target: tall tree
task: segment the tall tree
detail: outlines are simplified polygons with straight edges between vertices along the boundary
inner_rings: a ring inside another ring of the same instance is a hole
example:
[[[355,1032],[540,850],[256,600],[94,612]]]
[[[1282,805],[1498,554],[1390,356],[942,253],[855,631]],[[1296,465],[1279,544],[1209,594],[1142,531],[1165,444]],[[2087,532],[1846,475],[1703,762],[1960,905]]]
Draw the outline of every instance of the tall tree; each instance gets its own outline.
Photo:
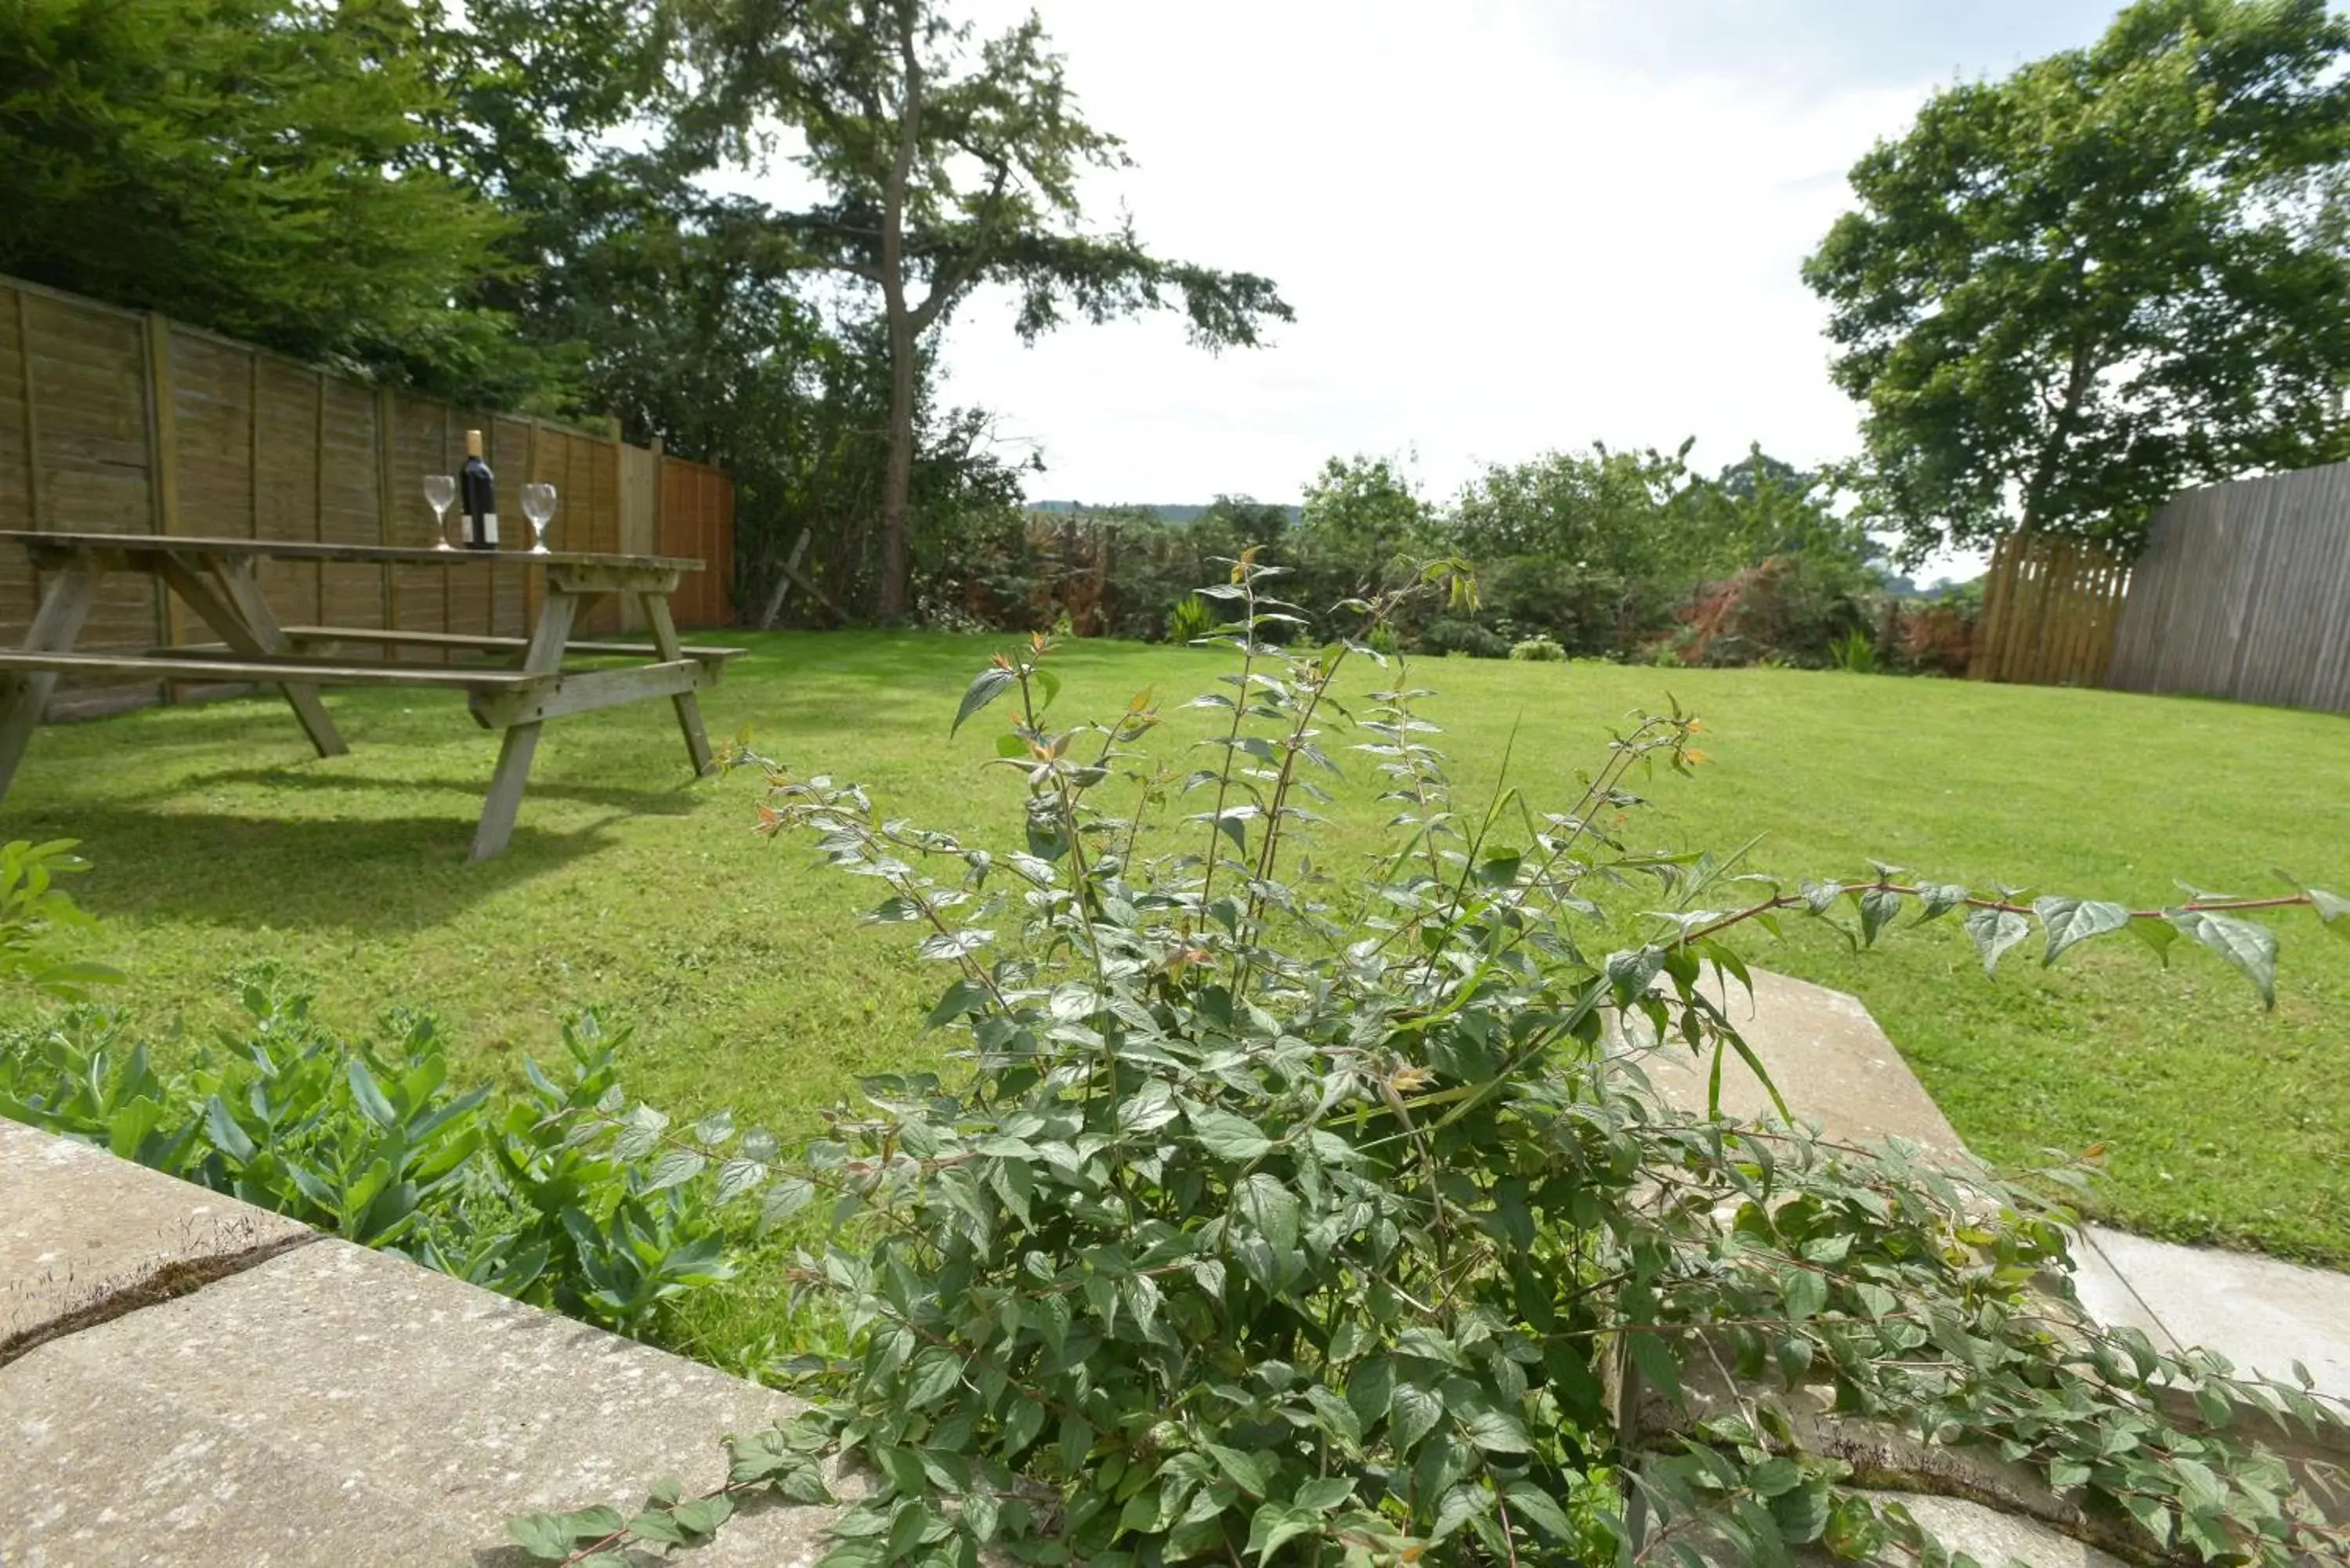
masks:
[[[1159,258],[1145,249],[1128,224],[1106,231],[1087,227],[1076,186],[1085,171],[1125,164],[1121,143],[1081,117],[1057,57],[1035,17],[984,41],[949,16],[949,0],[721,0],[697,25],[697,60],[708,87],[697,129],[714,146],[743,159],[759,153],[761,129],[780,120],[803,140],[794,158],[825,191],[824,202],[785,222],[811,263],[857,280],[877,293],[891,370],[888,457],[879,504],[880,566],[875,609],[882,620],[902,620],[910,606],[912,551],[908,521],[916,453],[917,383],[924,342],[976,286],[994,282],[1017,294],[1016,331],[1030,340],[1073,314],[1095,323],[1146,310],[1180,306],[1195,341],[1210,348],[1257,345],[1264,323],[1292,316],[1269,279]]]
[[[2013,527],[2136,541],[2151,509],[2179,486],[2344,455],[2338,393],[2350,375],[2350,268],[2340,245],[2339,174],[2350,130],[2349,30],[2323,0],[2140,0],[2096,44],[2028,65],[2002,81],[1958,85],[1930,99],[1906,137],[1877,146],[1850,173],[1859,207],[1838,220],[1804,273],[1830,307],[1837,382],[1863,403],[1871,507],[1918,557],[1943,545],[1981,545]]]

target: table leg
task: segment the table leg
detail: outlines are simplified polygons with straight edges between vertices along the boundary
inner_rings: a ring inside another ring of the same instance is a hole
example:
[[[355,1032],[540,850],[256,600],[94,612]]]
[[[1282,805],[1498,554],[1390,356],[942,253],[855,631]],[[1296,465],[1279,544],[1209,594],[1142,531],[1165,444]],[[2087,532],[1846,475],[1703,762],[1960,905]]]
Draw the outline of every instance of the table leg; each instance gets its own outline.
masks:
[[[514,724],[504,731],[499,757],[470,855],[473,860],[484,860],[502,853],[510,840],[544,722]],[[550,589],[520,668],[529,673],[553,674],[560,671],[564,650],[579,601],[573,594]]]
[[[293,649],[259,590],[250,560],[222,561],[201,571],[180,560],[165,556],[159,570],[169,587],[234,650],[258,655],[286,655]],[[325,709],[316,686],[288,683],[279,688],[320,757],[346,754],[348,749]]]
[[[712,758],[695,694],[687,691],[671,698],[695,774],[699,776],[712,770]],[[662,661],[677,661],[684,657],[665,594],[646,591],[638,597]]]
[[[71,650],[93,604],[103,569],[78,562],[54,574],[23,646],[26,651],[60,652]],[[5,794],[58,680],[55,671],[25,671],[0,676],[0,794]]]

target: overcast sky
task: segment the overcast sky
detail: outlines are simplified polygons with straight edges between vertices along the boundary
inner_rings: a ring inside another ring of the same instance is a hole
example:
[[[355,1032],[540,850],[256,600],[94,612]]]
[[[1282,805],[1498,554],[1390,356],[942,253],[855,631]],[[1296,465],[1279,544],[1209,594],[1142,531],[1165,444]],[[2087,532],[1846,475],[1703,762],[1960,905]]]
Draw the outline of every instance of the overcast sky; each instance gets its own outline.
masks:
[[[1899,134],[1931,88],[2093,39],[2116,0],[1038,0],[1093,122],[1125,138],[1138,168],[1094,182],[1087,199],[1106,218],[1129,208],[1145,241],[1163,254],[1272,275],[1298,314],[1268,348],[1213,357],[1187,346],[1177,317],[1064,329],[1030,349],[1017,343],[1003,300],[981,295],[952,323],[945,354],[951,399],[995,410],[1004,437],[1036,445],[1048,467],[1029,483],[1031,499],[1192,503],[1224,491],[1293,501],[1329,455],[1411,453],[1430,492],[1447,495],[1481,465],[1588,443],[1671,446],[1692,434],[1708,470],[1737,459],[1751,440],[1799,464],[1846,456],[1856,445],[1852,406],[1826,378],[1821,308],[1800,283],[1797,267],[1848,200],[1843,174],[1877,138]],[[977,0],[967,10],[987,28],[1024,13],[1027,5]]]

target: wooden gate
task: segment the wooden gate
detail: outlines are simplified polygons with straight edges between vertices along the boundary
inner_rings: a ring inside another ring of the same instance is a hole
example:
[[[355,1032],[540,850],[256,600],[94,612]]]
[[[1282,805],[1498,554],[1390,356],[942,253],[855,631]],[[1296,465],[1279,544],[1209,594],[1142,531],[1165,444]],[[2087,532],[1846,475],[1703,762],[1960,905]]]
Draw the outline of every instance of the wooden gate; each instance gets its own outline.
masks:
[[[1997,547],[1986,579],[1984,606],[1969,672],[1970,679],[2054,685],[2100,686],[2105,680],[2131,574],[2129,560],[2095,542],[2058,536],[2011,534]]]

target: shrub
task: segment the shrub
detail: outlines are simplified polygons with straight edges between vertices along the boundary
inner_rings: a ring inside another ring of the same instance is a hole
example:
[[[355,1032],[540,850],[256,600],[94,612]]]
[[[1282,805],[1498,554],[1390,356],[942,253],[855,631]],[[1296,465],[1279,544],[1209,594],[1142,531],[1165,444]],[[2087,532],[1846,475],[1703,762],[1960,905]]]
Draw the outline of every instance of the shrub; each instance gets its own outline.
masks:
[[[1501,659],[1508,657],[1512,644],[1503,635],[1463,616],[1439,616],[1429,620],[1420,639],[1425,651],[1440,655],[1457,653],[1482,659]]]
[[[1970,608],[1963,602],[1936,601],[1905,603],[1898,607],[1894,641],[1900,663],[1908,670],[1933,674],[1964,677],[1971,662],[1980,603]]]
[[[17,981],[55,997],[82,999],[92,986],[118,981],[120,973],[107,966],[66,953],[61,943],[65,931],[94,923],[55,882],[56,877],[86,871],[88,863],[72,853],[77,841],[63,838],[37,844],[19,839],[0,846],[0,982]]]
[[[1700,586],[1681,610],[1680,656],[1685,663],[1711,666],[1748,665],[1773,656],[1788,663],[1823,667],[1833,663],[1833,649],[1852,633],[1866,631],[1870,618],[1866,586],[1856,570],[1842,561],[1814,562],[1796,556],[1774,556],[1721,581]]]
[[[1850,673],[1877,673],[1883,666],[1875,639],[1863,630],[1854,629],[1846,633],[1831,645],[1830,653],[1831,661],[1836,670]]]
[[[564,1028],[568,1073],[561,1082],[527,1061],[528,1095],[502,1100],[482,1086],[460,1093],[449,1086],[444,1045],[430,1018],[413,1013],[390,1019],[376,1039],[354,1046],[324,1031],[310,1013],[310,998],[263,969],[241,987],[250,1024],[180,1075],[161,1076],[113,1016],[90,1009],[0,1040],[0,1116],[59,1133],[361,1244],[396,1252],[456,1277],[628,1334],[645,1336],[665,1304],[730,1278],[729,1234],[696,1173],[650,1159],[660,1118],[641,1112],[639,1138],[589,1151],[568,1139],[570,1121],[624,1106],[614,1055],[626,1038],[586,1014]]]
[[[853,1339],[807,1379],[818,1406],[785,1428],[733,1442],[733,1480],[683,1524],[671,1491],[627,1525],[610,1510],[516,1521],[517,1540],[566,1561],[705,1530],[741,1491],[823,1500],[822,1455],[854,1455],[879,1480],[836,1524],[835,1564],[971,1564],[990,1549],[1040,1564],[1624,1562],[1709,1552],[1771,1563],[1810,1543],[1851,1559],[1929,1547],[1910,1516],[1860,1490],[1846,1458],[1789,1414],[1823,1384],[1845,1412],[2022,1465],[2082,1506],[2080,1529],[2148,1560],[2340,1561],[2345,1543],[2244,1413],[2315,1428],[2332,1420],[2303,1390],[2237,1377],[2218,1359],[2097,1327],[2061,1282],[2071,1210],[1981,1168],[1670,1110],[1646,1086],[1644,1056],[1693,1051],[1719,1075],[1754,1059],[1700,978],[1744,979],[1732,933],[1791,912],[1835,920],[1864,946],[1907,917],[1958,916],[1989,967],[2040,922],[2051,961],[2083,940],[2135,926],[2190,937],[2270,987],[2275,942],[2245,909],[2309,903],[2331,920],[2350,904],[2321,893],[2256,902],[2197,898],[2165,912],[2050,896],[2031,905],[1877,868],[1851,882],[1783,887],[1623,841],[1640,773],[1696,766],[1695,720],[1677,711],[1628,722],[1578,795],[1544,810],[1509,789],[1482,806],[1454,797],[1420,691],[1400,670],[1362,701],[1355,751],[1379,777],[1393,838],[1366,867],[1321,865],[1300,848],[1336,757],[1336,694],[1362,643],[1294,657],[1263,639],[1262,573],[1245,562],[1216,593],[1239,612],[1217,636],[1239,667],[1201,699],[1218,727],[1204,769],[1154,756],[1149,693],[1107,722],[1046,730],[1042,640],[981,670],[956,721],[1008,700],[1020,847],[987,847],[889,817],[857,785],[768,768],[764,832],[806,832],[836,867],[881,884],[872,920],[907,926],[951,978],[929,1020],[968,1049],[968,1075],[882,1077],[818,1139],[780,1161],[733,1140],[665,1136],[680,1158],[718,1163],[785,1214],[823,1194],[847,1226],[797,1270],[806,1290],[839,1302]]]
[[[1196,594],[1191,594],[1177,601],[1169,612],[1167,619],[1167,637],[1170,641],[1180,644],[1189,644],[1207,637],[1215,628],[1216,618],[1205,600]]]
[[[1522,640],[1510,649],[1509,658],[1513,660],[1534,662],[1560,662],[1565,659],[1566,652],[1555,640],[1539,637]]]

